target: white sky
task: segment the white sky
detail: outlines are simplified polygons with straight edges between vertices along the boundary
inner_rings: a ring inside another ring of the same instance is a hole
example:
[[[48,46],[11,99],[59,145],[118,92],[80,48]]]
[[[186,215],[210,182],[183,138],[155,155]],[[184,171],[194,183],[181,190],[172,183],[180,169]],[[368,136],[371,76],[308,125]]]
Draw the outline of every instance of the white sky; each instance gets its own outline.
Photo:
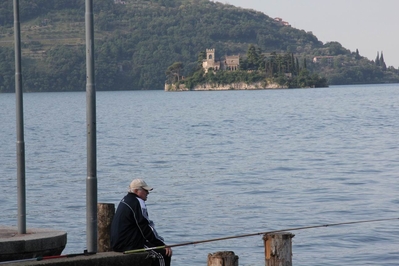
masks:
[[[292,27],[304,30],[307,32],[311,31],[318,39],[324,43],[331,41],[336,41],[342,44],[342,46],[352,51],[359,50],[360,55],[364,56],[371,60],[375,59],[378,52],[383,52],[385,63],[389,66],[399,67],[399,0],[216,0],[219,2],[245,8],[253,9],[261,12],[273,18],[279,17],[291,24]]]

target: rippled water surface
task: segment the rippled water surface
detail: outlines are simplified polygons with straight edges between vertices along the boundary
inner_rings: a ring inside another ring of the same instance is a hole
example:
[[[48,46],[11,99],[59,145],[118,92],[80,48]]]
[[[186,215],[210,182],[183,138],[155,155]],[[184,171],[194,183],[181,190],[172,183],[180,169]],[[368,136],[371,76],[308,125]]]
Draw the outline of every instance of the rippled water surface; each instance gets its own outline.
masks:
[[[142,177],[155,188],[147,202],[151,218],[155,221],[159,233],[171,244],[306,226],[374,219],[398,218],[399,192],[399,84],[392,85],[336,86],[324,89],[202,92],[168,93],[161,91],[97,92],[97,140],[98,202],[118,203],[133,178]],[[64,254],[82,252],[86,247],[86,96],[84,92],[66,93],[24,93],[27,205],[27,227],[53,228],[68,231],[68,241]],[[367,223],[293,231],[293,264],[298,266],[321,265],[399,265],[399,220]],[[16,151],[15,94],[0,94],[0,151],[1,207],[0,220],[2,225],[17,226]],[[231,250],[239,256],[240,265],[264,265],[264,252],[262,235],[179,247],[174,248],[173,265],[205,265],[208,253]]]

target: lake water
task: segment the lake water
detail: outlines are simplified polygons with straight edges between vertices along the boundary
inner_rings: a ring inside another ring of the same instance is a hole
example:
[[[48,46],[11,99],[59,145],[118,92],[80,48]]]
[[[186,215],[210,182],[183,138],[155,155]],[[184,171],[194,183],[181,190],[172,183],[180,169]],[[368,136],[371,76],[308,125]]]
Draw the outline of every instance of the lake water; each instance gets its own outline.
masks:
[[[171,244],[306,226],[398,217],[399,193],[399,84],[384,85],[334,86],[321,89],[193,92],[169,93],[162,91],[97,92],[97,152],[98,202],[117,204],[124,195],[131,180],[140,177],[155,188],[147,202],[150,214],[160,234]],[[86,92],[24,94],[24,117],[26,160],[27,228],[39,227],[68,231],[68,242],[64,254],[79,253],[86,249]],[[399,220],[368,223],[293,231],[293,266],[341,265],[399,265]],[[0,94],[0,131],[1,225],[17,226],[16,147],[15,94]],[[206,265],[208,253],[231,250],[239,256],[240,265],[265,265],[262,235],[174,248],[173,265]]]

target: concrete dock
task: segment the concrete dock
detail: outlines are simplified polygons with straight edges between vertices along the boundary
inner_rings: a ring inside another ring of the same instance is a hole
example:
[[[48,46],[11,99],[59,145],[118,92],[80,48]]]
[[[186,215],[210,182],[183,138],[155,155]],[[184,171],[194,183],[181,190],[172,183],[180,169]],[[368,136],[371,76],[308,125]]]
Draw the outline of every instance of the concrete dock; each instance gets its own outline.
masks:
[[[127,254],[112,252],[104,252],[91,255],[85,255],[72,257],[49,259],[38,261],[22,261],[10,263],[4,265],[17,266],[41,266],[57,265],[62,266],[110,266],[114,265],[123,266],[129,266],[133,265],[138,266],[151,266],[152,260],[147,257],[147,252],[131,254]]]
[[[63,231],[44,229],[40,229],[36,228],[32,229],[28,229],[26,234],[18,234],[18,227],[8,227],[0,225],[0,262],[21,259],[33,258],[40,256],[52,256],[61,254],[65,247],[67,242],[67,233]]]
[[[62,231],[43,229],[28,229],[26,234],[18,234],[17,227],[8,227],[0,225],[0,265],[16,265],[20,266],[35,265],[51,265],[74,266],[95,266],[126,265],[151,266],[151,259],[147,257],[147,252],[131,254],[126,254],[114,252],[105,252],[94,254],[83,254],[61,255],[67,243],[67,233]],[[42,259],[39,257],[46,257]]]

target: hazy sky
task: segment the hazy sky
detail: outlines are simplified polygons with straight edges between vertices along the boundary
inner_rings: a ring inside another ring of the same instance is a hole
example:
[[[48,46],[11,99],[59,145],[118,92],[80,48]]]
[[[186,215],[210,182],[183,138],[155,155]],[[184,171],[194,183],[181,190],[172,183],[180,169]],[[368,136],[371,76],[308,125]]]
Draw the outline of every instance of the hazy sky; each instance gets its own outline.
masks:
[[[377,55],[377,51],[383,52],[385,62],[387,66],[399,67],[399,0],[219,0],[218,2],[255,10],[260,11],[273,18],[279,17],[291,24],[292,27],[305,30],[306,32],[311,31],[318,39],[324,43],[331,41],[336,41],[342,44],[342,46],[352,51],[359,50],[360,55],[364,56],[371,60],[375,59]]]

